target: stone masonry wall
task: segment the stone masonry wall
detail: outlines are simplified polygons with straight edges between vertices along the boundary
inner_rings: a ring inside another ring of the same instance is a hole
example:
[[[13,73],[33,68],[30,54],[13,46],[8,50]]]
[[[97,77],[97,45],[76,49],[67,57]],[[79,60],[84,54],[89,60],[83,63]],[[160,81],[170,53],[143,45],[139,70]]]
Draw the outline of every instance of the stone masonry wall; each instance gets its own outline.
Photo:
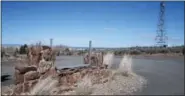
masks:
[[[53,78],[57,78],[59,82],[58,86],[66,86],[70,87],[71,86],[75,87],[75,84],[82,79],[85,75],[94,76],[96,77],[93,83],[107,82],[105,81],[107,80],[101,81],[102,78],[108,77],[109,73],[107,70],[103,70],[105,69],[105,67],[100,65],[102,65],[103,58],[102,54],[98,54],[98,53],[92,55],[92,57],[94,56],[95,58],[92,58],[92,64],[90,65],[94,65],[96,66],[77,67],[73,68],[69,68],[57,69],[54,64],[55,60],[55,55],[54,51],[50,48],[49,47],[44,49],[43,50],[42,46],[33,46],[35,47],[30,47],[28,51],[28,58],[27,62],[16,64],[15,69],[15,83],[16,87],[15,87],[13,95],[18,95],[22,93],[29,92],[39,81],[44,79],[48,77],[48,76],[52,76]],[[60,92],[65,91],[65,88],[64,90],[60,90]]]
[[[42,46],[33,46],[29,48],[28,53],[28,62],[27,62],[16,64],[15,69],[15,84],[16,86],[14,90],[14,94],[18,94],[22,93],[27,92],[41,79],[43,79],[50,75],[55,76],[56,72],[56,68],[54,67],[55,55],[53,51],[48,47],[47,49],[43,49]]]

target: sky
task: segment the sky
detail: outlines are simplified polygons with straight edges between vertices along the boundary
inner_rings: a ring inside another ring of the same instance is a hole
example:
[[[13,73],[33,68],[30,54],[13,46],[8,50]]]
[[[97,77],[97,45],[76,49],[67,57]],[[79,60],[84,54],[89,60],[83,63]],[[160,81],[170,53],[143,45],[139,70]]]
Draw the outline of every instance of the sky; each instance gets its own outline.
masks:
[[[99,2],[47,2],[5,2],[0,3],[2,4],[2,44],[32,44],[40,41],[44,44],[49,44],[49,39],[53,37],[53,45],[64,45],[76,47],[87,47],[90,39],[92,42],[92,47],[119,47],[142,46],[151,46],[156,44],[155,39],[158,21],[159,15],[160,6],[160,2]],[[167,32],[168,40],[168,45],[180,45],[184,44],[184,2],[165,2],[165,32]]]

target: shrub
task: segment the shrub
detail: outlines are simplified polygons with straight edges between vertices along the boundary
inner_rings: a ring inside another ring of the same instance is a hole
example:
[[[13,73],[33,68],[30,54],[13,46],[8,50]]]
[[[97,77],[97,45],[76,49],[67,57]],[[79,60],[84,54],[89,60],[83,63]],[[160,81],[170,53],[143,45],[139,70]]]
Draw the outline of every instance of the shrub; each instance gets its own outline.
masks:
[[[26,54],[27,53],[27,49],[28,47],[25,43],[24,45],[20,47],[19,53],[22,54]]]
[[[130,52],[131,55],[137,55],[142,53],[138,50],[133,50],[131,51]]]

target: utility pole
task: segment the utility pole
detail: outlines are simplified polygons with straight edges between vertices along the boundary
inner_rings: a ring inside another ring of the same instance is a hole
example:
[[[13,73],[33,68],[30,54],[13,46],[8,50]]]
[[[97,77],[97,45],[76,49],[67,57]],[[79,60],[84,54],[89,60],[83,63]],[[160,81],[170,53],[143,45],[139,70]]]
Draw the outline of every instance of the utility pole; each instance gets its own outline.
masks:
[[[50,47],[52,48],[53,43],[53,39],[51,37],[50,42]]]
[[[92,41],[89,41],[89,64],[91,64],[91,53]]]
[[[41,45],[41,41],[40,40],[38,44],[39,44],[40,47]]]
[[[167,47],[166,40],[167,42],[167,38],[166,33],[164,29],[164,25],[165,21],[164,23],[165,19],[165,5],[163,1],[160,3],[160,8],[159,19],[157,27],[158,27],[157,31],[157,35],[155,39],[158,46],[159,45],[161,47]]]

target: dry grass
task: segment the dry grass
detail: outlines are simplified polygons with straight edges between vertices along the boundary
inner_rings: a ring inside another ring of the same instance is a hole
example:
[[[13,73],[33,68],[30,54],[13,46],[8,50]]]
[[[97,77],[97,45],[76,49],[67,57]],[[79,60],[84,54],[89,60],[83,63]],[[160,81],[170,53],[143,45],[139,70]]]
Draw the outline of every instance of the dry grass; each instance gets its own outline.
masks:
[[[92,93],[93,87],[92,89],[93,84],[92,86],[92,80],[91,82],[92,78],[89,76],[85,76],[81,81],[77,83],[77,86],[74,90],[75,95],[89,95]]]
[[[51,92],[51,91],[56,85],[58,81],[55,80],[51,77],[47,77],[46,79],[42,80],[39,81],[30,92],[31,95],[52,95]]]

